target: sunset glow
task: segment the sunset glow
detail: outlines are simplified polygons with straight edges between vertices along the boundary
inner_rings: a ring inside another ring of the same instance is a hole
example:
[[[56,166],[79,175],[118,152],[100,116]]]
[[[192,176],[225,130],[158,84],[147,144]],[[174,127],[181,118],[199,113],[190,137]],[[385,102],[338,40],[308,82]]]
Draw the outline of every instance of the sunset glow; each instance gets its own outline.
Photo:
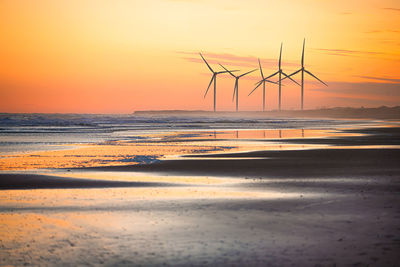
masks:
[[[0,2],[0,43],[0,112],[95,113],[130,113],[136,110],[167,109],[212,110],[212,93],[203,99],[211,74],[197,53],[201,51],[212,66],[218,69],[217,62],[245,72],[257,67],[257,57],[261,59],[265,74],[271,74],[276,71],[280,43],[283,42],[283,68],[288,74],[299,68],[303,38],[306,38],[305,65],[330,86],[326,87],[308,79],[305,86],[305,108],[345,106],[372,107],[383,105],[393,106],[400,104],[400,7],[398,1],[385,0],[355,1],[300,1],[288,0],[276,2],[262,1],[226,1],[190,0],[118,1],[5,1]],[[247,96],[260,76],[259,71],[241,79],[240,106],[241,110],[261,110],[261,90]],[[218,79],[217,105],[219,110],[234,110],[232,99],[234,80],[228,75],[220,75]],[[282,89],[282,109],[300,109],[300,87],[286,80]],[[267,109],[277,109],[277,85],[267,85]]]

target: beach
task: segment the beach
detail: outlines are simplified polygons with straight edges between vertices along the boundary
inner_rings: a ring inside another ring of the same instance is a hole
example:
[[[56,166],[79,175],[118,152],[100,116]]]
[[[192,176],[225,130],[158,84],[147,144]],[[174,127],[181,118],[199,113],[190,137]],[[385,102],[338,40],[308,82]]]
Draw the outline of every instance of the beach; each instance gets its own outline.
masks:
[[[117,266],[211,266],[326,267],[343,266],[400,267],[400,62],[399,21],[400,1],[386,0],[356,1],[223,1],[175,0],[127,1],[59,1],[0,0],[1,63],[0,68],[0,267],[21,266]]]
[[[82,118],[74,118],[74,126],[68,125],[72,136],[81,142],[57,143],[64,148],[51,149],[44,143],[29,144],[33,147],[30,151],[16,151],[17,144],[12,144],[15,153],[3,153],[0,159],[0,216],[2,237],[0,241],[0,265],[52,265],[157,266],[162,265],[185,266],[218,266],[225,265],[244,266],[396,266],[400,259],[400,206],[399,202],[400,180],[400,128],[397,121],[367,120],[298,119],[290,118],[271,120],[256,118],[168,118],[166,124],[160,123],[166,118],[146,120],[140,117],[142,127],[138,128],[137,118],[131,125],[123,117],[124,123],[100,124],[85,117],[86,125],[82,125]],[[87,141],[76,135],[96,131],[98,135]],[[84,128],[76,131],[77,124]]]

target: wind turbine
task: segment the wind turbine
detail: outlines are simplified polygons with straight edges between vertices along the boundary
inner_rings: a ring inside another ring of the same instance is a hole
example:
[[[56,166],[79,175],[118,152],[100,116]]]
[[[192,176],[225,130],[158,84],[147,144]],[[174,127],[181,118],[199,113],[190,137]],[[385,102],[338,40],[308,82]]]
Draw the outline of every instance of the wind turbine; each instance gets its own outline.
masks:
[[[281,64],[282,46],[283,44],[281,43],[280,51],[279,62],[279,67],[278,71],[265,78],[264,80],[266,80],[278,74],[280,75],[278,75],[279,95],[279,110],[281,110],[281,80],[282,82],[281,75],[287,76],[286,77],[288,78],[298,85],[300,86],[300,84],[298,83],[286,74],[281,68]]]
[[[249,74],[257,70],[257,69],[252,70],[245,73],[237,76],[235,75],[230,71],[226,69],[223,65],[219,64],[220,66],[226,70],[229,74],[235,78],[235,83],[234,88],[233,99],[231,100],[234,100],[236,93],[236,113],[238,110],[238,103],[239,85],[239,80],[240,78]]]
[[[309,71],[305,69],[304,64],[304,55],[305,43],[305,39],[304,37],[303,44],[302,54],[301,63],[301,68],[298,70],[289,75],[288,78],[289,78],[294,75],[301,71],[301,110],[303,110],[304,91],[304,72],[316,79],[320,82],[326,86],[329,86]],[[283,78],[284,79],[287,77]]]
[[[206,64],[207,66],[213,74],[209,84],[205,93],[204,98],[205,98],[213,81],[214,81],[214,113],[216,110],[216,79],[218,74],[220,74],[225,73],[230,71],[227,70],[225,71],[221,71],[217,72],[212,69],[205,59],[201,53],[199,53],[201,57]],[[236,71],[235,69],[234,71]]]
[[[262,83],[263,85],[263,111],[265,111],[265,83],[268,82],[276,84],[278,83],[274,82],[273,82],[266,79],[265,78],[263,74],[262,68],[261,66],[260,59],[258,59],[259,66],[260,72],[262,79],[259,81],[257,86],[250,92],[248,96],[250,96]]]

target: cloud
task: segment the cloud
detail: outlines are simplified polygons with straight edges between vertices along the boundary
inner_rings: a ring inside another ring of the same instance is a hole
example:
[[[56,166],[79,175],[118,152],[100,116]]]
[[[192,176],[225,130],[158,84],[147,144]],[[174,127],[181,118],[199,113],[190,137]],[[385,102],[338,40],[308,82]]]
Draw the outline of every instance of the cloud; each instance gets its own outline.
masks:
[[[378,101],[380,100],[368,98],[361,96],[331,96],[328,98],[332,101],[336,103],[340,103],[340,105],[359,106],[370,106],[372,107],[382,105],[382,103]],[[385,102],[385,104],[390,106],[392,105],[396,105],[396,103],[389,103]]]
[[[386,7],[381,9],[387,10],[400,12],[400,8]]]
[[[382,55],[386,54],[382,52],[370,51],[353,50],[341,49],[334,49],[316,48],[312,48],[312,50],[321,51],[326,53],[327,54],[339,55],[344,56],[351,56],[370,55]]]
[[[327,55],[342,56],[346,57],[377,58],[393,61],[400,61],[399,55],[394,53],[383,52],[377,51],[365,51],[359,50],[339,49],[335,49],[315,48],[311,48],[311,51],[312,50],[323,53]]]
[[[314,103],[318,98],[321,104],[321,105],[336,106],[380,106],[384,105],[389,106],[396,106],[400,105],[400,84],[396,83],[361,82],[334,82],[332,81],[328,82],[329,88],[312,81],[308,81],[305,89],[307,97],[311,99],[314,98]]]
[[[378,104],[391,104],[400,105],[400,83],[388,83],[366,82],[355,83],[349,82],[329,82],[329,87],[319,86],[315,87],[309,89],[310,91],[321,92],[328,95],[332,97],[357,98],[358,99],[367,99],[370,101],[374,101]]]
[[[363,33],[400,33],[400,30],[371,30],[370,31],[366,31]]]
[[[379,41],[383,44],[387,44],[396,46],[400,46],[400,43],[399,39],[384,39],[386,40],[381,40]]]
[[[258,68],[258,58],[254,56],[242,56],[226,53],[220,53],[204,52],[203,55],[209,64],[219,64],[230,66],[239,66],[251,68]],[[191,62],[204,64],[198,52],[177,51],[178,54],[181,54],[183,59]],[[263,68],[277,68],[278,62],[278,55],[277,58],[260,58],[261,63]],[[283,60],[282,65],[286,66],[297,67],[299,66],[299,62],[291,60]]]
[[[340,15],[349,15],[353,14],[353,12],[339,12]]]
[[[254,68],[256,67],[255,64],[245,63],[237,63],[233,64],[231,63],[233,62],[224,60],[212,59],[206,58],[208,64],[213,65],[218,65],[218,66],[212,66],[213,69],[218,70],[222,68],[220,66],[219,68],[219,64],[221,64],[226,67],[234,65],[235,66],[239,66],[243,67]],[[183,57],[181,58],[185,60],[194,63],[199,63],[204,64],[204,62],[199,56],[198,58],[194,57]]]
[[[375,80],[383,81],[388,82],[400,84],[400,79],[394,78],[377,77],[369,76],[356,76],[358,77],[366,79]]]

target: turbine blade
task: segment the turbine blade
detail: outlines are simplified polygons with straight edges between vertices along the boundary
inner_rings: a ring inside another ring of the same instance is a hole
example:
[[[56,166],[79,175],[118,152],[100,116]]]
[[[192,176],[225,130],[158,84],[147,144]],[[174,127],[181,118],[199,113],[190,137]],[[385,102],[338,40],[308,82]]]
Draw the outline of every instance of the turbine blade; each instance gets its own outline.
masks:
[[[258,59],[259,67],[262,78],[264,79],[264,77],[261,65],[259,57]]]
[[[303,44],[302,57],[301,62],[301,66],[304,67],[304,55],[305,43],[305,39],[304,37]]]
[[[234,77],[236,77],[233,73],[224,67],[222,64],[218,63],[223,69],[225,69],[226,73],[227,72]],[[220,73],[222,72],[217,72]],[[224,73],[223,71],[222,73]]]
[[[229,71],[223,71],[215,72],[215,74],[219,74],[226,73],[231,72],[229,73],[240,71],[238,70],[229,70],[231,71],[227,70]]]
[[[291,76],[295,75],[301,71],[301,69],[300,69],[298,70],[297,70],[289,75],[289,77],[293,77]],[[281,80],[286,79],[286,77],[284,78]]]
[[[215,78],[215,73],[212,77],[212,79],[211,79],[206,91],[203,98],[205,98],[213,81]]]
[[[201,57],[206,64],[210,70],[210,71],[214,73],[213,69],[212,69],[205,59],[201,53],[199,53]]]
[[[290,77],[296,74],[302,70],[303,69],[300,69],[296,71],[289,75],[288,76]],[[281,81],[285,80],[287,77],[283,77],[285,78],[281,78]]]
[[[240,75],[237,77],[242,77],[251,73],[257,70],[258,69],[254,69],[250,71]]]
[[[263,80],[266,82],[273,83],[273,84],[277,84],[279,83],[268,80]]]
[[[233,95],[232,102],[234,101],[235,96],[237,88],[237,81],[236,79],[235,83]]]
[[[290,77],[300,72],[302,69],[300,69],[296,71],[289,75]]]
[[[294,72],[287,76],[289,76],[290,77],[296,74],[302,70],[303,69],[300,69]],[[282,78],[284,79],[280,79],[283,80],[287,78],[287,77]]]
[[[298,85],[300,86],[300,84],[293,79],[285,73],[283,71],[282,74]]]
[[[265,80],[274,76],[280,72],[278,71],[273,74],[269,76],[264,79]]]
[[[263,82],[265,80],[263,79],[255,83],[254,84],[254,85],[258,85],[258,84]]]
[[[316,79],[320,82],[324,84],[325,86],[329,86],[328,85],[313,74],[307,70],[304,70],[305,72]]]
[[[281,43],[280,51],[279,62],[279,69],[281,69],[281,62],[282,48],[283,43]]]
[[[261,85],[264,80],[263,80],[247,95],[249,96]]]

